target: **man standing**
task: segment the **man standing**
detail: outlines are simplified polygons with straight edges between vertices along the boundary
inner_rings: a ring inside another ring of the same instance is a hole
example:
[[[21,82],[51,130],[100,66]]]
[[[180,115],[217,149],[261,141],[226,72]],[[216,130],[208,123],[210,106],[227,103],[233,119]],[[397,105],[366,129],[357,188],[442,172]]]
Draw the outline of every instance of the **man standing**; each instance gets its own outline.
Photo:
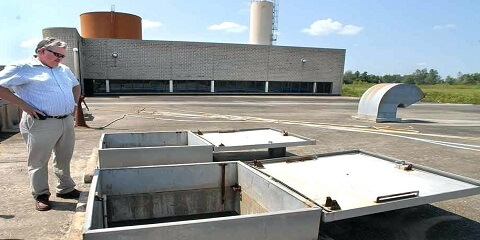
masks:
[[[70,163],[74,148],[75,139],[73,113],[81,92],[79,83],[69,68],[61,63],[66,53],[66,43],[53,38],[46,38],[38,43],[34,57],[30,60],[23,63],[8,66],[0,72],[0,97],[21,108],[23,112],[20,124],[20,130],[27,146],[28,156],[27,160],[31,191],[35,201],[35,208],[40,211],[46,211],[51,209],[49,198],[50,194],[48,182],[48,163],[53,149],[54,155],[53,161],[54,167],[54,172],[57,178],[56,196],[69,199],[77,199],[81,192],[75,189],[75,184],[70,175]],[[15,93],[14,95],[8,88],[12,88]]]

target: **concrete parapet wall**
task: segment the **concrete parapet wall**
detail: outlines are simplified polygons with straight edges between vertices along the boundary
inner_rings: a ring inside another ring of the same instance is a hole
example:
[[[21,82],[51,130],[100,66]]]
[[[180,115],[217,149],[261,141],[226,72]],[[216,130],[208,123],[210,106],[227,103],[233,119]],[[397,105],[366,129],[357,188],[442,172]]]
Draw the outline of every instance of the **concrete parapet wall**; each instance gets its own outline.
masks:
[[[16,106],[5,101],[0,99],[0,132],[18,132],[19,130],[19,125],[21,117],[22,111],[21,109]]]

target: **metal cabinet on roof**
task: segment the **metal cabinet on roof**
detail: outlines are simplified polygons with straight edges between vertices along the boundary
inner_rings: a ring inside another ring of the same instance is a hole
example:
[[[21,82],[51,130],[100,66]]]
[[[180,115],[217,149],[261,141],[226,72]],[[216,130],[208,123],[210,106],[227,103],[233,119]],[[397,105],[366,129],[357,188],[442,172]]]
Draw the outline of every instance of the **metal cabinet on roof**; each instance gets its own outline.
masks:
[[[256,163],[257,170],[294,190],[323,209],[322,221],[329,222],[398,209],[480,194],[480,181],[392,158],[358,150],[309,156],[293,157],[263,160]]]
[[[129,238],[156,239],[160,236],[165,239],[317,239],[322,222],[334,221],[473,195],[480,194],[480,181],[391,158],[362,151],[356,150],[317,155],[288,157],[249,162],[225,162],[101,169],[96,171],[89,194],[83,239],[110,239]]]
[[[199,131],[195,132],[189,131],[163,132],[125,133],[117,133],[103,134],[100,140],[99,147],[99,168],[106,168],[157,165],[206,162],[213,162],[213,153],[220,152],[268,148],[271,156],[278,157],[285,156],[286,151],[286,147],[294,146],[311,145],[315,144],[315,140],[283,131],[269,128],[260,128],[258,129],[249,129],[218,131]]]
[[[94,239],[196,239],[203,240],[218,239],[264,239],[268,240],[287,239],[317,239],[321,213],[321,209],[306,199],[282,185],[271,180],[254,169],[241,162],[222,162],[218,163],[204,163],[141,167],[97,169],[93,179],[88,199],[83,240]]]

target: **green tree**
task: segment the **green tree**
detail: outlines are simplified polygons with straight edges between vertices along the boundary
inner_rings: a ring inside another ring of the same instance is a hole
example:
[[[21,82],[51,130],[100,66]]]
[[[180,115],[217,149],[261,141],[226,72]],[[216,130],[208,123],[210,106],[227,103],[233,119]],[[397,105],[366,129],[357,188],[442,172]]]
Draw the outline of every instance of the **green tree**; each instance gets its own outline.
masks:
[[[417,84],[424,84],[426,83],[426,79],[428,75],[428,71],[425,67],[425,69],[418,69],[413,73],[414,83]]]
[[[403,77],[401,75],[397,74],[393,75],[384,75],[381,80],[382,82],[389,83],[401,83],[403,79]]]
[[[445,82],[448,84],[455,84],[457,81],[457,79],[450,76],[448,76],[445,78]]]
[[[457,78],[448,76],[444,79],[440,76],[437,70],[433,69],[428,70],[426,69],[416,69],[413,73],[404,75],[403,76],[399,74],[378,76],[379,75],[369,74],[365,70],[362,74],[358,70],[354,72],[350,70],[346,71],[343,78],[345,84],[349,84],[355,82],[380,83],[396,83],[423,84],[435,84],[439,83],[458,84],[480,84],[480,73],[465,74],[458,72]]]
[[[368,77],[368,81],[371,83],[381,83],[382,78],[379,76],[371,74],[369,74]]]
[[[480,83],[480,73],[468,74],[463,74],[459,73],[458,82],[465,84],[473,84]]]
[[[442,80],[437,70],[431,69],[430,69],[428,73],[425,77],[424,80],[424,84],[436,84],[441,82]]]
[[[369,77],[367,72],[366,71],[362,73],[360,77],[361,81],[365,82],[369,82]]]
[[[406,75],[403,77],[403,81],[401,82],[411,84],[415,84],[415,78],[413,74],[408,74],[410,75]]]
[[[348,84],[350,84],[356,81],[358,81],[357,78],[354,73],[350,70],[349,70],[345,72],[343,78],[343,83]]]
[[[360,73],[357,69],[357,71],[355,71],[355,74],[354,72],[356,79],[358,79],[360,78]]]

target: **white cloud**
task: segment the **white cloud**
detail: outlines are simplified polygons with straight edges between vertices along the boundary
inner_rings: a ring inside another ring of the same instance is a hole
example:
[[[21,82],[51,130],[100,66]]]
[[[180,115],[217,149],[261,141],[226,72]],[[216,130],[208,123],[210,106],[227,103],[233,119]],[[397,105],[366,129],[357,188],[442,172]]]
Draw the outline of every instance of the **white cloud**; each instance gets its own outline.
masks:
[[[209,30],[216,31],[222,31],[235,33],[239,33],[243,32],[248,29],[247,28],[246,26],[232,22],[222,22],[224,23],[216,24],[212,25],[208,27]]]
[[[25,48],[36,47],[36,45],[43,39],[41,38],[34,38],[30,39],[23,41],[20,43],[20,47]]]
[[[428,64],[424,62],[419,62],[421,63],[417,63],[417,66],[425,66]]]
[[[164,25],[160,22],[147,20],[146,19],[142,19],[142,27],[145,29],[154,28],[163,26]]]
[[[338,34],[347,35],[354,35],[358,33],[363,30],[363,27],[359,27],[354,25],[345,25],[342,30],[338,32]]]
[[[352,35],[358,34],[359,32],[363,30],[363,27],[361,27],[349,24],[344,26],[343,24],[337,21],[332,20],[331,18],[326,18],[328,19],[318,20],[311,24],[309,28],[302,29],[302,32],[308,33],[308,34],[316,36],[327,36],[331,34]]]
[[[458,27],[454,24],[446,24],[444,25],[437,25],[432,28],[435,30],[451,29],[454,29]]]

